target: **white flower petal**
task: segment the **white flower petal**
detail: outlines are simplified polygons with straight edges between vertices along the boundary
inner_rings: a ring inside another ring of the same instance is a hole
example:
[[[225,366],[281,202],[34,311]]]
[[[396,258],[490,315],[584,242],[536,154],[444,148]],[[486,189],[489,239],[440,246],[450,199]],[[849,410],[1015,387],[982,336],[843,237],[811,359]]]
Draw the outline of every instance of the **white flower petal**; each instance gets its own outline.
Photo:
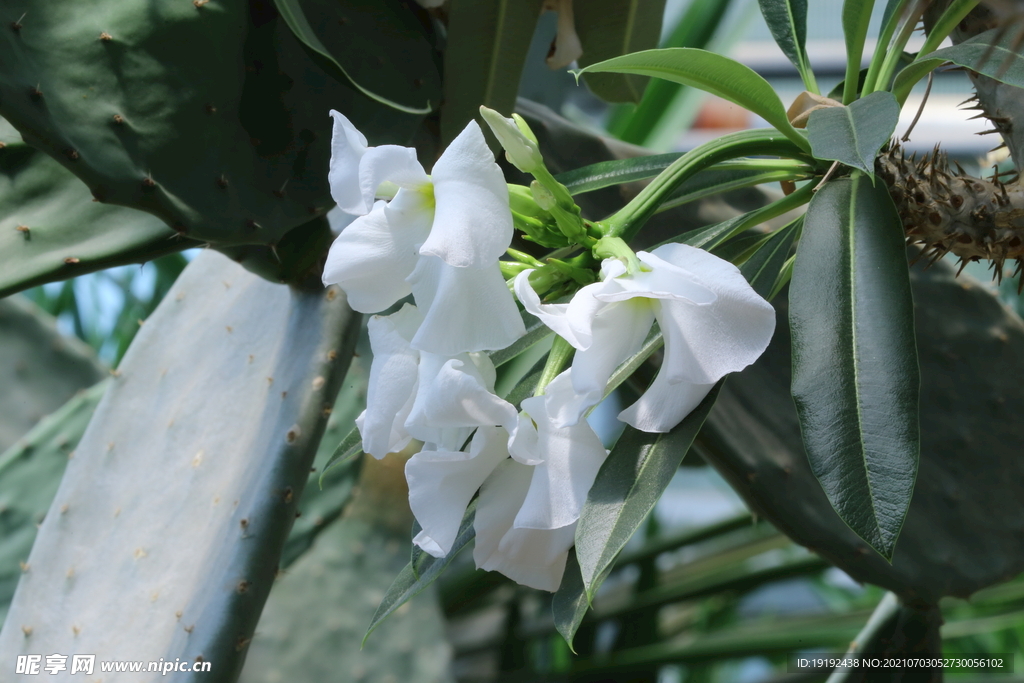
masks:
[[[512,215],[509,206],[508,187],[477,123],[472,120],[442,154],[432,169],[435,203],[435,220],[429,236],[421,248],[421,253],[437,256],[451,266],[479,268],[490,268],[498,261],[510,244],[513,233]]]
[[[575,352],[571,372],[573,389],[580,395],[580,410],[575,419],[561,422],[565,425],[575,424],[584,411],[603,399],[608,380],[617,367],[640,349],[651,328],[655,316],[654,307],[649,300],[639,298],[625,301],[604,304],[591,319],[591,333],[593,342],[587,349]]]
[[[666,378],[666,373],[660,371],[659,374],[640,398],[618,415],[618,419],[642,431],[653,433],[665,433],[670,431],[697,406],[712,389],[715,384],[695,384],[687,382],[670,383]]]
[[[538,449],[539,436],[536,426],[531,418],[522,412],[518,414],[518,426],[516,432],[510,436],[508,447],[510,456],[522,464],[531,466],[536,465],[544,460]]]
[[[608,454],[600,439],[586,420],[567,428],[557,428],[550,419],[551,415],[558,412],[561,404],[574,397],[567,372],[562,374],[548,386],[545,396],[526,399],[522,403],[523,411],[531,416],[537,424],[539,438],[538,451],[543,454],[543,462],[535,467],[529,491],[513,525],[518,529],[555,529],[567,526],[577,521],[590,489],[600,468]]]
[[[362,313],[374,313],[384,310],[411,292],[411,287],[405,280],[415,267],[417,260],[416,248],[407,232],[397,234],[388,220],[384,202],[378,202],[370,213],[351,222],[333,243],[327,257],[322,278],[325,285],[338,284],[347,294],[349,306]]]
[[[467,353],[452,359],[434,354],[421,353],[418,376],[418,390],[412,410],[406,424],[407,431],[421,441],[439,441],[440,430],[451,428],[503,425],[507,430],[515,430],[518,418],[517,411],[511,404],[495,395],[488,386],[487,380]],[[490,369],[493,376],[493,364]]]
[[[344,115],[332,109],[330,113],[334,120],[331,157],[328,176],[332,196],[342,210],[353,215],[363,215],[369,212],[373,202],[373,195],[366,200],[360,188],[359,177],[359,162],[367,150],[367,140]]]
[[[429,192],[430,179],[417,159],[415,149],[396,145],[383,145],[369,148],[360,160],[359,171],[360,190],[364,199],[372,202],[381,183],[389,181],[403,188]]]
[[[642,270],[635,274],[616,277],[615,282],[621,287],[621,291],[602,293],[598,298],[606,302],[621,301],[635,297],[658,299],[680,300],[698,305],[709,305],[715,302],[717,295],[711,283],[705,281],[699,274],[691,272],[687,267],[666,261],[654,254],[641,251],[637,253],[638,259],[651,270]],[[665,245],[684,248],[689,256],[694,257],[693,252],[711,255],[701,250],[685,245]],[[694,258],[687,258],[682,261],[688,264]],[[711,258],[727,263],[712,256]]]
[[[409,500],[412,511],[423,529],[413,542],[434,557],[444,557],[450,552],[457,535],[466,507],[483,482],[500,463],[508,459],[506,447],[507,433],[501,428],[485,427],[478,430],[473,439],[470,452],[423,451],[413,456],[406,464],[405,470],[409,488]]]
[[[506,285],[497,262],[489,268],[458,268],[449,265],[436,256],[421,256],[413,272],[408,278],[417,304],[424,312],[424,321],[412,343],[414,348],[441,355],[454,356],[464,352],[504,349],[525,333],[525,328],[514,300]]]
[[[412,407],[417,384],[417,368],[420,354],[409,346],[409,337],[421,319],[420,311],[408,304],[391,316],[375,316],[368,321],[369,336],[374,355],[371,365],[367,396],[367,408],[356,423],[363,440],[363,451],[379,459],[406,446],[411,439],[403,424]]]
[[[666,250],[662,247],[656,250],[677,260],[686,259],[686,267],[715,291],[717,298],[714,304],[707,306],[695,306],[682,301],[660,300],[656,315],[665,338],[665,356],[661,371],[670,383],[685,382],[700,384],[713,384],[726,374],[740,370],[752,363],[761,355],[769,343],[775,328],[775,312],[771,305],[757,294],[733,265],[698,249]],[[665,245],[679,248],[686,245]]]
[[[575,524],[556,530],[512,529],[513,521],[526,496],[532,476],[532,468],[513,460],[506,460],[499,465],[481,487],[474,523],[476,538],[473,555],[478,568],[499,572],[519,583],[540,590],[555,591],[560,585],[569,548],[574,544]]]
[[[529,275],[535,271],[531,269],[519,273],[514,280],[514,290],[517,298],[523,305],[526,311],[538,318],[542,323],[571,344],[575,348],[579,348],[579,342],[566,316],[569,304],[544,304],[529,282]]]

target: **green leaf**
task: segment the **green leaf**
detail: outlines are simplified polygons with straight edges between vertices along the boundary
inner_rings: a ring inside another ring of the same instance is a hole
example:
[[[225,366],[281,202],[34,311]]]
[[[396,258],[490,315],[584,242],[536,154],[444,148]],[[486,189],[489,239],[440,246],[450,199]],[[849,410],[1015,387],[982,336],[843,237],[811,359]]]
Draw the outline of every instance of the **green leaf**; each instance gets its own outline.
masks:
[[[756,250],[740,267],[741,272],[758,294],[766,299],[770,299],[772,293],[775,289],[787,261],[794,240],[800,231],[803,221],[801,217],[767,236]]]
[[[661,206],[662,210],[704,197],[743,187],[782,180],[799,179],[805,170],[810,175],[810,169],[802,164],[786,160],[740,159],[720,162],[689,178],[674,190],[670,199]],[[669,153],[601,162],[562,173],[555,176],[574,196],[620,184],[654,177],[681,157],[682,153]]]
[[[899,72],[895,79],[892,91],[900,102],[904,102],[915,84],[932,70],[948,62],[961,66],[999,81],[1017,87],[1024,87],[1024,57],[1019,53],[1015,44],[1017,36],[1015,31],[1001,31],[993,28],[959,44],[919,56],[914,62]]]
[[[862,538],[890,561],[912,496],[919,456],[918,392],[920,383],[914,329],[914,316],[902,225],[886,189],[862,176],[832,181],[820,189],[810,203],[790,286],[790,323],[793,339],[792,391],[800,419],[801,431],[811,467],[838,515]]]
[[[911,91],[918,81],[936,68],[948,62],[944,59],[938,58],[916,60],[898,72],[892,86],[892,93],[900,104],[905,102]]]
[[[612,135],[624,141],[644,145],[658,128],[683,89],[681,85],[657,79],[648,85],[639,104],[635,107],[620,106],[613,112],[607,128]],[[705,0],[701,2],[691,2],[671,33],[660,47],[677,47],[706,48],[732,5],[733,0]]]
[[[478,113],[481,104],[508,116],[513,110],[523,68],[540,12],[542,0],[452,0],[449,4],[447,43],[444,59],[444,102],[441,115],[441,136],[443,146],[453,140]]]
[[[399,574],[388,590],[373,616],[363,639],[364,644],[375,628],[386,618],[405,603],[427,587],[442,574],[456,556],[475,536],[474,522],[476,506],[475,499],[468,507],[451,550],[445,558],[436,558],[425,554],[420,557],[417,571],[413,570],[411,564],[407,565]]]
[[[604,61],[576,71],[577,75],[599,72],[626,73],[651,76],[698,88],[733,102],[759,115],[803,149],[807,148],[806,138],[789,123],[784,106],[772,86],[752,69],[729,58],[699,49],[689,48],[669,48],[643,51]]]
[[[847,55],[847,63],[842,102],[848,105],[856,99],[857,95],[858,76],[867,32],[875,0],[845,0],[843,7],[842,19]]]
[[[554,619],[556,629],[575,654],[573,647],[573,639],[578,628],[590,606],[574,547],[569,553],[560,586],[553,596],[552,601],[552,615]]]
[[[579,66],[585,66],[611,58],[657,47],[661,31],[662,18],[666,0],[588,0],[573,4],[575,28],[584,52],[578,60]],[[608,102],[623,102],[638,103],[643,95],[648,79],[634,76],[613,74],[590,74],[584,78],[588,87],[595,95]]]
[[[680,157],[683,153],[662,154],[636,157],[625,159],[600,162],[562,173],[554,177],[572,193],[576,195],[623,183],[646,179],[655,176]]]
[[[592,599],[606,571],[622,548],[648,515],[666,488],[715,402],[722,383],[721,379],[695,409],[668,434],[651,434],[627,427],[598,473],[582,511],[576,533],[576,551],[587,595]]]
[[[889,141],[899,119],[900,107],[893,95],[885,91],[878,91],[856,101],[848,106],[823,108],[812,112],[808,120],[807,129],[813,155],[817,158],[838,161],[854,168],[859,169],[873,178],[875,158],[882,146]]]
[[[322,488],[324,479],[330,469],[338,465],[342,465],[355,459],[362,455],[362,445],[361,436],[357,428],[353,426],[323,467],[321,475],[319,479],[319,484]]]
[[[433,59],[433,49],[416,25],[418,21],[409,9],[391,0],[348,0],[344,5],[326,0],[274,0],[274,5],[295,36],[310,50],[322,58],[359,92],[376,101],[400,111],[412,114],[427,114],[439,103],[441,79]],[[372,90],[359,81],[374,84]],[[394,53],[400,53],[403,59],[394,59]]]
[[[758,0],[761,12],[776,42],[787,57],[800,73],[808,90],[817,92],[813,73],[808,64],[805,50],[807,14],[807,0]]]
[[[1017,42],[1019,38],[1017,31],[1011,30],[992,29],[954,46],[941,49],[924,56],[923,59],[943,59],[1012,86],[1024,87],[1024,55],[1020,54]],[[998,37],[998,42],[992,42]]]

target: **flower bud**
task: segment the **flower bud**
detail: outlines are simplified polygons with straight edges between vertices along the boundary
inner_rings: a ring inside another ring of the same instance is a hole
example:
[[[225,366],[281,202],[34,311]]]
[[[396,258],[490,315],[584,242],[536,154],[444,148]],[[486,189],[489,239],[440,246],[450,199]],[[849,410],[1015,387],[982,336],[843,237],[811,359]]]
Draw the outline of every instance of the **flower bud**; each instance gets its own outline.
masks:
[[[506,152],[506,158],[517,168],[526,173],[532,173],[543,167],[543,160],[539,151],[536,141],[522,131],[519,123],[512,119],[506,118],[494,110],[481,106],[480,111],[482,116]]]
[[[547,211],[554,209],[557,204],[555,197],[547,188],[538,181],[535,180],[531,182],[530,189],[534,199],[539,207]]]

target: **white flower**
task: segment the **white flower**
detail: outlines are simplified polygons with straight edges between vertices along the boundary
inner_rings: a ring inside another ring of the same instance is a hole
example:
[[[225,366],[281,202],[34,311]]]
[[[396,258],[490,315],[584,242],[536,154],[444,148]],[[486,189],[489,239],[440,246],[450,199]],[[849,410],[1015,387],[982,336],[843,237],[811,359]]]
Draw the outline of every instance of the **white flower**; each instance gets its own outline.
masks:
[[[478,125],[472,121],[435,162],[432,177],[426,174],[411,148],[388,145],[368,148],[365,137],[341,114],[332,110],[335,121],[330,177],[332,195],[344,211],[361,216],[343,229],[330,249],[323,275],[324,284],[337,284],[347,293],[350,306],[367,314],[382,311],[411,292],[425,317],[412,345],[417,349],[446,355],[504,348],[526,332],[497,262],[510,244],[513,230],[507,186]],[[378,190],[389,183],[399,188],[390,202],[373,202]]]
[[[775,329],[774,309],[752,289],[735,266],[704,251],[686,245],[668,244],[649,252],[637,252],[641,271],[630,275],[621,260],[609,259],[602,264],[602,281],[582,288],[568,304],[542,304],[528,282],[529,270],[516,277],[515,292],[526,308],[577,349],[571,369],[572,385],[581,398],[573,407],[560,415],[560,424],[574,424],[587,409],[601,400],[614,369],[639,350],[654,320],[658,320],[665,342],[664,360],[658,375],[638,401],[621,412],[618,419],[646,432],[668,432],[693,410],[721,377],[750,365],[764,351]]]
[[[551,418],[573,395],[568,373],[563,373],[548,386],[546,395],[523,400],[518,428],[510,440],[506,427],[480,427],[466,453],[451,452],[431,447],[412,457],[405,467],[410,490],[410,506],[423,529],[413,541],[431,555],[442,557],[450,552],[465,510],[475,492],[480,489],[474,526],[476,533],[474,557],[479,568],[498,571],[519,583],[543,590],[555,591],[561,580],[568,551],[573,544],[575,526],[598,471],[608,454],[587,422],[566,428],[556,428]]]
[[[391,316],[375,316],[367,323],[373,352],[367,396],[367,409],[355,420],[363,440],[363,450],[379,459],[406,446],[413,438],[432,443],[447,451],[459,451],[476,427],[484,425],[503,425],[512,430],[516,429],[517,413],[513,406],[493,393],[495,374],[493,364],[485,354],[465,353],[450,357],[418,351],[410,344],[424,318],[416,307],[408,304]]]

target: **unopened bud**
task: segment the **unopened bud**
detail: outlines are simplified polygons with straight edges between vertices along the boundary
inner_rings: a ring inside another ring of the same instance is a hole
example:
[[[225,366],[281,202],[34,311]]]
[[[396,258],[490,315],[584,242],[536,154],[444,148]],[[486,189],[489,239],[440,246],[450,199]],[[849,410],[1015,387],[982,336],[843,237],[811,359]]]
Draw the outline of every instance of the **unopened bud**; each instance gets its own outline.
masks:
[[[516,168],[526,173],[533,173],[543,167],[543,160],[539,151],[536,140],[524,133],[522,127],[529,129],[524,122],[520,123],[512,119],[506,118],[494,110],[481,106],[480,111],[482,116],[506,152],[506,157]]]
[[[539,207],[545,210],[549,211],[555,208],[557,204],[555,197],[551,191],[535,180],[531,182],[530,189],[534,199]]]

